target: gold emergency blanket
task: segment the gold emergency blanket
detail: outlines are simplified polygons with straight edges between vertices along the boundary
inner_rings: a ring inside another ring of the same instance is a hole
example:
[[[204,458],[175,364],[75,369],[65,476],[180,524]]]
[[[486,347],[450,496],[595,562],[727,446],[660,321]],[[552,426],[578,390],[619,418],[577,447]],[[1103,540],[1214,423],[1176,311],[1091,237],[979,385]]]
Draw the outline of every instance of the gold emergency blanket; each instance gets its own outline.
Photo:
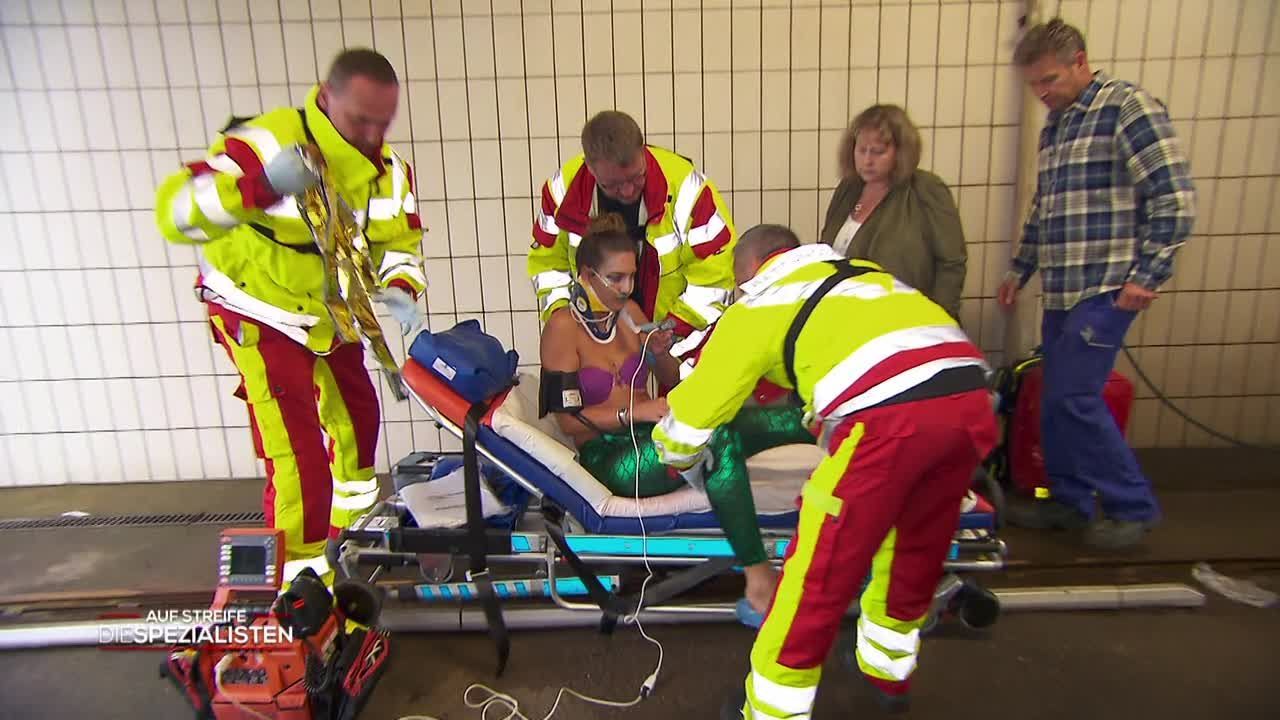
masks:
[[[364,340],[380,364],[383,375],[397,400],[406,400],[407,396],[402,386],[400,370],[388,347],[373,308],[373,297],[379,290],[378,278],[366,239],[350,207],[340,196],[327,165],[313,157],[309,158],[312,168],[322,181],[297,198],[300,213],[309,228],[323,259],[326,274],[325,301],[341,342],[353,343]]]

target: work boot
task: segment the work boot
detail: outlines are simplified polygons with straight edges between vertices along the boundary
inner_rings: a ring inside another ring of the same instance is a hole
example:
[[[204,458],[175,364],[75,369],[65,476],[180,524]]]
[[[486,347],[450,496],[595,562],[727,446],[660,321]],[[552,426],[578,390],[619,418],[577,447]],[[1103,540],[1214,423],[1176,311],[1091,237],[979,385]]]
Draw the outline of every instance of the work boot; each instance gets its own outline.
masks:
[[[864,694],[870,696],[884,713],[893,715],[905,713],[910,710],[910,698],[908,694],[890,694],[877,685],[862,671],[858,661],[855,645],[848,645],[841,650],[841,658],[845,667],[857,675],[860,679]]]
[[[1005,520],[1012,526],[1030,529],[1043,530],[1053,529],[1064,530],[1080,530],[1089,525],[1089,518],[1076,509],[1053,500],[1036,500],[1032,501],[1011,501],[1006,510]]]
[[[1097,549],[1108,550],[1117,550],[1130,548],[1140,543],[1149,529],[1154,526],[1154,522],[1116,520],[1108,518],[1104,518],[1089,525],[1084,534],[1084,544]]]

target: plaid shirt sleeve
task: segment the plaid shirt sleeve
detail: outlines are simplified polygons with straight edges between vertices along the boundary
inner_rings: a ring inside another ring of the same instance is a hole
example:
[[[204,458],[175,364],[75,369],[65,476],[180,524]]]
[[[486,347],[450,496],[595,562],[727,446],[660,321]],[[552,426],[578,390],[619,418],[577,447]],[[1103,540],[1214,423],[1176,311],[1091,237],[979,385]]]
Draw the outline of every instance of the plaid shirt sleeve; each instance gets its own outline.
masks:
[[[1018,287],[1024,286],[1037,268],[1037,246],[1039,239],[1039,204],[1040,192],[1038,187],[1032,200],[1030,209],[1023,227],[1022,239],[1017,252],[1011,260],[1011,274],[1018,277]]]
[[[1134,187],[1139,209],[1137,232],[1139,257],[1127,280],[1154,291],[1171,275],[1174,254],[1191,232],[1195,215],[1195,193],[1186,160],[1164,107],[1148,94],[1136,91],[1122,105],[1117,130],[1117,147]]]

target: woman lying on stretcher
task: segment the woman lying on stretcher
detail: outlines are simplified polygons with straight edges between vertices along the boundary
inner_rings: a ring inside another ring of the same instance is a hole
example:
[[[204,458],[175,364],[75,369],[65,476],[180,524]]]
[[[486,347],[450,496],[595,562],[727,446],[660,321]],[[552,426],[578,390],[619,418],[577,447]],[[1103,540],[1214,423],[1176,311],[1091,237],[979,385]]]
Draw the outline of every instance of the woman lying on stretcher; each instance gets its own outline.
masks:
[[[668,412],[665,398],[650,398],[646,390],[649,372],[654,372],[661,386],[671,388],[679,382],[678,362],[669,354],[673,339],[669,330],[646,333],[640,328],[650,321],[631,297],[637,270],[636,248],[619,215],[608,214],[597,217],[576,251],[577,269],[569,305],[552,313],[541,335],[541,414],[554,411],[559,427],[575,441],[581,465],[616,495],[632,497],[637,494],[636,452],[632,439],[632,429],[639,448],[638,496],[658,496],[681,488],[685,479],[659,461],[650,436],[654,426]],[[709,442],[715,464],[705,479],[705,491],[738,561],[745,567],[747,601],[756,612],[765,612],[777,585],[776,573],[767,561],[746,468],[747,457],[781,445],[814,443],[814,437],[804,426],[800,407],[745,407],[731,423],[716,430]]]

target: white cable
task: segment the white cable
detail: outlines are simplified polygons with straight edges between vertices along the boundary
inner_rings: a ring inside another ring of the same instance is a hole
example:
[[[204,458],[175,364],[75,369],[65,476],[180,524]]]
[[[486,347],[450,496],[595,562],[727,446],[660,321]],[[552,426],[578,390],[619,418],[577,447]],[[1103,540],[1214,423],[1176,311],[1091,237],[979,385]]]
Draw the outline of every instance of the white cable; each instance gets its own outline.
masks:
[[[233,705],[239,710],[261,719],[262,720],[272,720],[269,716],[262,714],[251,708],[245,706],[233,696],[228,696],[223,689],[222,675],[226,668],[234,658],[234,654],[229,652],[222,657],[215,666],[214,671],[215,686],[218,696],[228,698]]]
[[[549,720],[557,710],[563,696],[567,693],[585,702],[608,707],[621,708],[633,707],[651,694],[656,684],[664,658],[664,650],[661,643],[646,633],[639,618],[647,585],[654,576],[647,549],[647,534],[640,506],[640,452],[634,426],[635,383],[644,364],[644,359],[652,333],[644,337],[640,354],[641,358],[629,382],[629,399],[628,416],[631,420],[630,431],[635,457],[635,478],[634,483],[637,518],[641,527],[643,560],[648,574],[642,584],[636,611],[633,615],[622,618],[623,622],[635,624],[643,638],[658,648],[658,659],[654,671],[644,680],[636,697],[629,701],[615,701],[589,696],[565,687],[561,687],[551,708],[541,720]],[[531,720],[520,711],[518,701],[512,696],[498,692],[483,684],[475,683],[465,689],[463,699],[468,708],[481,709],[481,720]],[[488,696],[479,701],[473,701],[469,696],[474,689],[487,692]],[[414,715],[399,718],[399,720],[438,720],[432,716]],[[489,710],[495,707],[506,711],[507,715],[489,717]]]

